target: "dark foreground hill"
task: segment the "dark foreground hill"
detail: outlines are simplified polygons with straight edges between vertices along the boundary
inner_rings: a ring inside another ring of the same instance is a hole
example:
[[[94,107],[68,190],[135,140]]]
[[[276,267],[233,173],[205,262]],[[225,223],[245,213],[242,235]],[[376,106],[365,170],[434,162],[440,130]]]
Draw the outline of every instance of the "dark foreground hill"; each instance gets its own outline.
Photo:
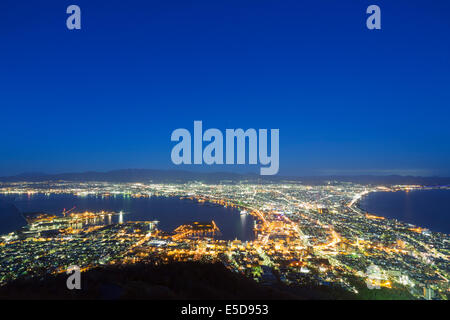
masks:
[[[308,287],[293,289],[282,285],[272,286],[265,286],[227,269],[220,263],[213,264],[197,263],[173,263],[161,266],[143,265],[134,265],[123,267],[103,267],[94,269],[81,274],[82,290],[68,290],[66,286],[67,275],[49,276],[42,279],[37,279],[22,281],[16,281],[0,288],[0,299],[169,299],[212,299],[216,300],[227,299],[327,299],[352,299],[356,297],[340,289],[335,289],[327,287]]]

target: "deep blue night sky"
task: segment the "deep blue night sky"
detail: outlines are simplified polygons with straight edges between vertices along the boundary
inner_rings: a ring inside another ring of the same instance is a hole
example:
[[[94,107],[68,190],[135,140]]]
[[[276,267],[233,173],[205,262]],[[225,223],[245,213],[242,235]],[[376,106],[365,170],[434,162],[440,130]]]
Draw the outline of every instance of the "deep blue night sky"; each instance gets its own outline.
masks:
[[[253,1],[234,0],[180,1],[97,1],[87,0],[31,1],[1,0],[0,5],[0,176],[27,172],[57,172],[130,168],[172,168],[170,152],[174,144],[170,140],[171,131],[180,127],[192,130],[193,120],[203,120],[204,128],[280,128],[280,174],[302,175],[331,174],[375,174],[450,175],[450,1],[379,0]],[[82,12],[82,30],[69,32],[66,27],[66,7],[71,4],[80,5]],[[380,5],[382,14],[382,30],[369,31],[366,27],[366,7],[372,4]],[[188,170],[260,170],[259,165],[243,168],[219,166],[205,168],[183,166]]]

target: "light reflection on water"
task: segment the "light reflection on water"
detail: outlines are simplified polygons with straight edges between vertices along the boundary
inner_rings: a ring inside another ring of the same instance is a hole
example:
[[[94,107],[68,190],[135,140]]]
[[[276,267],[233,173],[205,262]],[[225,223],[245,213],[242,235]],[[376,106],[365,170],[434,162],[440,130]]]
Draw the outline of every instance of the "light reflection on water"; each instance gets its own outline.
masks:
[[[253,229],[253,219],[250,215],[240,215],[238,210],[231,208],[225,208],[218,205],[206,203],[198,203],[188,199],[169,198],[161,197],[139,198],[117,195],[105,197],[97,196],[77,196],[69,194],[52,194],[48,195],[40,194],[0,196],[8,200],[14,199],[14,205],[22,212],[42,212],[54,214],[61,214],[64,209],[76,207],[75,212],[91,211],[96,212],[102,211],[117,212],[123,211],[118,215],[108,216],[108,224],[115,223],[122,223],[128,221],[150,221],[159,220],[158,228],[165,231],[172,231],[181,224],[197,221],[204,221],[209,222],[213,219],[220,229],[222,235],[220,239],[230,240],[239,239],[243,241],[252,240],[254,236]],[[0,234],[15,230],[2,230],[0,225]]]
[[[377,192],[369,194],[360,201],[361,208],[371,213],[389,218],[394,218],[404,222],[414,224],[420,227],[428,228],[432,231],[441,232],[450,234],[450,190],[440,189],[434,189],[432,190],[415,190],[407,192],[403,191],[391,192]]]

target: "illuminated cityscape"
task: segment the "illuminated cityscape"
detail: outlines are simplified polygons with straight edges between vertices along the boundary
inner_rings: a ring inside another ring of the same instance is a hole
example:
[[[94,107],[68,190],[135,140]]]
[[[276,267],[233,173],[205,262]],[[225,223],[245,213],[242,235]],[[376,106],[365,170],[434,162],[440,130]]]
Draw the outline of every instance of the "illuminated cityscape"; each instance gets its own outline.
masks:
[[[388,187],[339,182],[330,182],[324,185],[305,185],[293,182],[255,184],[250,182],[209,184],[194,182],[180,184],[168,183],[141,183],[73,182],[61,181],[45,183],[25,182],[0,184],[0,193],[4,195],[69,194],[79,197],[113,197],[120,196],[129,198],[172,197],[197,202],[201,205],[233,207],[243,216],[250,214],[253,218],[254,241],[220,239],[220,226],[213,221],[194,221],[171,230],[158,229],[158,221],[126,221],[127,212],[78,212],[76,207],[58,214],[34,213],[25,216],[28,223],[25,227],[0,237],[0,285],[5,285],[13,280],[65,272],[69,265],[78,265],[84,271],[98,266],[148,263],[157,265],[180,261],[221,262],[229,269],[254,279],[264,285],[282,283],[288,286],[311,284],[339,287],[358,295],[360,288],[357,284],[362,283],[370,287],[402,290],[419,299],[448,299],[450,270],[449,263],[449,235],[436,232],[400,221],[377,216],[358,207],[359,200],[371,192],[422,189],[426,187],[401,185]]]

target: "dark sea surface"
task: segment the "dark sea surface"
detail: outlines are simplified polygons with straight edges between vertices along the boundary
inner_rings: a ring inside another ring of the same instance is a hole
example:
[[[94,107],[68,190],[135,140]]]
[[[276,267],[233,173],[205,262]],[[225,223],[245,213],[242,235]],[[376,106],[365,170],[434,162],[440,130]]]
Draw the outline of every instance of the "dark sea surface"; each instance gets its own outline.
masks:
[[[5,230],[7,234],[12,231],[16,230],[28,224],[18,209],[14,205],[13,203],[4,201],[0,198],[0,235],[3,234],[2,230]]]
[[[198,203],[187,199],[183,200],[176,198],[155,197],[145,198],[132,198],[124,196],[111,196],[107,197],[87,196],[80,197],[68,194],[54,194],[50,195],[36,194],[30,196],[24,194],[20,195],[0,195],[0,198],[12,203],[22,212],[42,212],[56,214],[61,214],[64,208],[69,209],[76,205],[74,212],[95,211],[124,211],[123,221],[159,221],[158,228],[164,231],[172,231],[181,224],[197,221],[206,222],[214,220],[220,230],[222,235],[220,239],[230,240],[239,239],[243,241],[252,240],[254,236],[253,229],[254,219],[249,215],[241,216],[238,210],[207,203]],[[11,227],[0,226],[0,234],[12,232]],[[119,216],[113,216],[114,222],[118,222]]]
[[[388,218],[393,218],[438,232],[450,234],[450,190],[438,189],[432,190],[416,190],[407,192],[403,191],[391,192],[379,192],[371,193],[365,197],[360,202],[360,208],[374,214]]]

